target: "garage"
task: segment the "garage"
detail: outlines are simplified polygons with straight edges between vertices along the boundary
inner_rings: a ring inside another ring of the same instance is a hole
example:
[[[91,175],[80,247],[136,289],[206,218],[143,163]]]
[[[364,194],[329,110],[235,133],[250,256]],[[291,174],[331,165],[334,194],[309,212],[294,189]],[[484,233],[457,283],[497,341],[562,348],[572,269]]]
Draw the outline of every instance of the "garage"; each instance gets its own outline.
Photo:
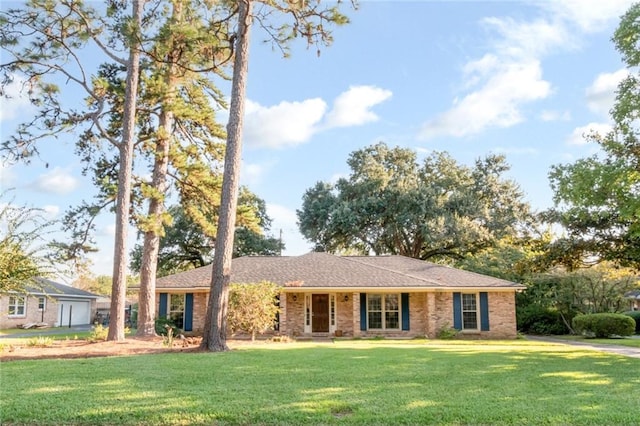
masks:
[[[58,299],[58,326],[66,326],[85,325],[91,323],[91,302],[83,300],[68,300]]]

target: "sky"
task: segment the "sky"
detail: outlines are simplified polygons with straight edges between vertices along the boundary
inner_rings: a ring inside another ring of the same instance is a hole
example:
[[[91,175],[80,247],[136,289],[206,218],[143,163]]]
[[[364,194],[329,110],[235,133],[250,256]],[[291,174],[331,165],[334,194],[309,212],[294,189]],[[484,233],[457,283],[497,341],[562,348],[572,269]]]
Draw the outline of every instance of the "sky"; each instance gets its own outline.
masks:
[[[298,231],[296,209],[300,209],[304,192],[319,181],[334,182],[350,173],[346,161],[352,152],[379,142],[415,150],[419,159],[435,151],[446,151],[461,164],[469,165],[490,154],[504,154],[511,169],[506,176],[518,184],[533,209],[538,212],[554,205],[548,175],[552,165],[571,163],[597,152],[597,147],[582,136],[591,130],[605,132],[612,125],[609,115],[618,82],[628,74],[611,40],[620,17],[633,2],[613,0],[509,1],[362,1],[357,11],[345,6],[351,24],[333,29],[334,42],[318,53],[301,42],[294,43],[288,59],[264,41],[266,35],[257,26],[253,27],[247,92],[241,182],[266,202],[268,215],[273,219],[271,234],[282,237],[286,247],[283,255],[299,255],[310,251],[312,246]],[[49,219],[61,219],[65,211],[95,193],[90,181],[81,175],[81,162],[75,155],[72,137],[45,142],[41,147],[48,166],[38,159],[30,164],[0,164],[1,191],[10,190],[13,203],[44,209]],[[100,250],[90,256],[93,273],[111,275],[113,267],[114,216],[106,213],[97,222],[96,240]],[[16,92],[15,98],[0,100],[0,130],[4,141],[20,122],[35,112]],[[130,232],[129,249],[135,244],[135,231]]]

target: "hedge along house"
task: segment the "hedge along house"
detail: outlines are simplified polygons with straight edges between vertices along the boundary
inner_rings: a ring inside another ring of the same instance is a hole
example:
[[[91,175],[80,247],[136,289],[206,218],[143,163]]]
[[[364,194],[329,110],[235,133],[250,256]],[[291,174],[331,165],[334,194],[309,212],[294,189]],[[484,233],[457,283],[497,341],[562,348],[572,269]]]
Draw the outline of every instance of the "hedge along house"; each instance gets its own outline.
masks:
[[[325,336],[340,335],[354,337],[386,336],[391,337],[406,337],[425,336],[433,338],[444,328],[454,327],[466,335],[482,338],[516,338],[515,291],[523,290],[524,286],[504,280],[401,256],[339,256],[315,252],[295,257],[271,257],[249,256],[232,259],[231,283],[255,283],[268,280],[281,286],[278,333],[291,336]],[[186,332],[201,333],[204,325],[212,272],[211,265],[157,279],[156,287],[157,316],[171,318]]]
[[[14,328],[30,324],[40,324],[53,327],[84,325],[91,324],[96,312],[96,302],[99,296],[95,294],[73,287],[42,278],[36,278],[34,284],[25,287],[24,291],[0,294],[0,329]]]

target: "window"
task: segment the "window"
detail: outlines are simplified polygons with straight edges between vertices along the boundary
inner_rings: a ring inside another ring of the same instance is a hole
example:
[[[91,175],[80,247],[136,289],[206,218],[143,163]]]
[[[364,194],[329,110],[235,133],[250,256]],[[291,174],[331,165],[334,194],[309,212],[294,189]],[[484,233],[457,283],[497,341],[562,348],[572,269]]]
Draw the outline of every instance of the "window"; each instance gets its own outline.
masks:
[[[462,328],[469,330],[478,330],[478,318],[477,301],[476,294],[462,294]]]
[[[9,316],[25,316],[25,298],[17,296],[9,296],[8,313]]]
[[[396,330],[400,328],[400,298],[398,294],[367,294],[367,315],[368,327],[369,329]]]
[[[46,309],[46,298],[44,297],[39,297],[38,300],[38,310],[41,311],[45,311]]]
[[[185,294],[171,294],[169,301],[169,310],[168,308],[169,319],[173,322],[175,326],[181,329],[183,328],[184,324],[185,298]]]

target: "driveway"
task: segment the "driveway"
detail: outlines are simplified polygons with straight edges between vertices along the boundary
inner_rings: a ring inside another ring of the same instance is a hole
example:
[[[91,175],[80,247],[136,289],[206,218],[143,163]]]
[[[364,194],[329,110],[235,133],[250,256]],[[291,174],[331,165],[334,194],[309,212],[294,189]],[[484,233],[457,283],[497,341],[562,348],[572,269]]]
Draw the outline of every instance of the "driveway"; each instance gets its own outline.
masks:
[[[617,354],[635,358],[640,358],[640,348],[637,348],[615,345],[594,344],[586,342],[571,341],[545,336],[540,336],[526,335],[527,340],[550,342],[559,344],[563,344],[571,346],[577,346],[592,350]],[[640,336],[633,336],[634,339],[640,339]]]

